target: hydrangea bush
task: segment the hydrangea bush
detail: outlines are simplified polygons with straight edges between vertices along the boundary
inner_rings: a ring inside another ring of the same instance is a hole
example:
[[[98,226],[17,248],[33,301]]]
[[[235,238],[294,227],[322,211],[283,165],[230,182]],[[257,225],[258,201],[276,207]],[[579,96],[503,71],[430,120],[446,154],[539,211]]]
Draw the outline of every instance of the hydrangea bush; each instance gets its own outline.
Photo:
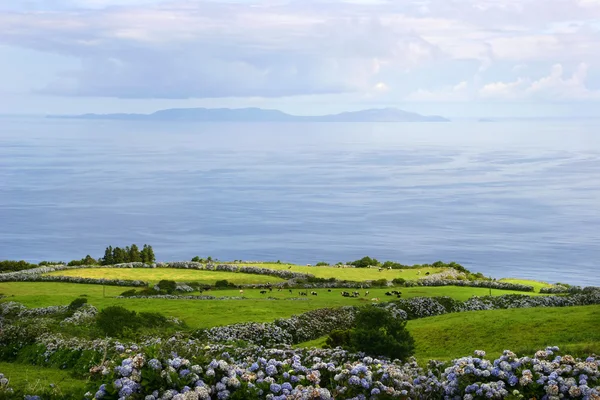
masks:
[[[174,354],[166,358],[157,358],[142,352],[133,352],[115,365],[96,369],[97,391],[86,394],[89,399],[170,399],[174,400],[195,399],[378,399],[398,398],[403,399],[545,399],[578,398],[592,400],[600,400],[600,359],[591,356],[584,360],[555,354],[559,349],[555,347],[539,351],[532,357],[519,357],[507,349],[499,359],[489,360],[482,351],[476,351],[474,356],[459,358],[449,363],[431,362],[427,368],[422,368],[412,359],[405,363],[352,354],[339,349],[324,350],[314,349],[285,350],[256,347],[237,354],[228,352],[203,363]]]

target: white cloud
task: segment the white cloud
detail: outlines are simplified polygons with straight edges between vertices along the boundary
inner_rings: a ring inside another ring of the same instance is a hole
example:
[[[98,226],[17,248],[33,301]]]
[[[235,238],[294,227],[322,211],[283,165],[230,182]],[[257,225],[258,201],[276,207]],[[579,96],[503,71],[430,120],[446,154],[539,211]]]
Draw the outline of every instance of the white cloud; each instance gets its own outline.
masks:
[[[595,99],[595,92],[585,89],[586,68],[566,78],[563,69],[538,80],[516,75],[543,76],[552,65],[565,67],[575,61],[600,66],[600,0],[509,0],[409,0],[396,2],[379,0],[248,0],[244,1],[194,0],[0,0],[0,43],[80,59],[81,68],[64,72],[42,88],[45,93],[80,96],[98,96],[132,98],[158,98],[271,97],[352,92],[360,94],[386,93],[387,98],[408,98],[420,101],[445,99],[459,101],[481,98],[517,99],[526,97],[550,100],[557,97]],[[477,66],[474,70],[464,70],[460,76],[450,75],[448,65],[466,60]],[[427,68],[431,82],[416,82],[414,77]]]
[[[468,101],[470,98],[470,86],[465,80],[453,86],[450,86],[435,90],[418,89],[418,90],[411,93],[406,97],[406,100],[420,102],[447,102]]]
[[[562,65],[558,64],[552,66],[550,73],[546,76],[533,80],[530,78],[519,78],[515,81],[509,82],[495,82],[484,85],[479,91],[479,95],[484,98],[510,100],[522,99],[535,100],[562,101],[600,100],[600,91],[591,90],[586,87],[586,79],[589,66],[581,62],[570,76],[566,74]]]

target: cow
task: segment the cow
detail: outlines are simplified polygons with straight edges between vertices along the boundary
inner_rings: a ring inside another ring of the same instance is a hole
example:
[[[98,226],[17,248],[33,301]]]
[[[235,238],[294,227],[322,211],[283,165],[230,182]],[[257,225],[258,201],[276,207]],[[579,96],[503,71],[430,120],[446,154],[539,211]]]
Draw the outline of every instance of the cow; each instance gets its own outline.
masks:
[[[267,291],[265,290],[260,291],[260,294],[264,294],[263,295],[267,293]]]
[[[311,291],[311,295],[316,296],[317,296],[317,292],[313,291]]]

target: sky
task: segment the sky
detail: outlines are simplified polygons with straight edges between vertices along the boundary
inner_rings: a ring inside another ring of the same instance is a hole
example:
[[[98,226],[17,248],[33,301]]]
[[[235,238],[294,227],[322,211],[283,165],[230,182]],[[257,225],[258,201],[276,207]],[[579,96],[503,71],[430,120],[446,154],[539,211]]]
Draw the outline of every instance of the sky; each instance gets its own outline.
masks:
[[[370,108],[396,107],[421,113],[463,117],[508,116],[600,116],[600,0],[167,0],[0,0],[0,114],[69,114],[78,113],[145,112],[174,107],[253,107],[274,108],[296,114],[322,114]]]

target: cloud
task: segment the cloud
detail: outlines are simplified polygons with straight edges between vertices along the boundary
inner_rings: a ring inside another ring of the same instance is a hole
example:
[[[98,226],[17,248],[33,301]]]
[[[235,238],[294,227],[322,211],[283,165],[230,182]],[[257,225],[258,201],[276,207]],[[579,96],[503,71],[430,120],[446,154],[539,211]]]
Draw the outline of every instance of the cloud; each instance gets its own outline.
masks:
[[[419,89],[409,94],[406,98],[406,100],[420,102],[451,102],[466,101],[470,100],[470,86],[465,80],[455,85],[441,88],[442,89],[433,90]]]
[[[580,63],[570,76],[566,75],[563,66],[560,64],[553,65],[548,75],[535,80],[528,78],[519,78],[512,82],[498,82],[486,84],[480,89],[479,94],[482,98],[509,100],[519,100],[523,99],[534,100],[563,101],[575,101],[600,100],[600,91],[591,90],[586,87],[586,79],[589,67],[586,63]]]
[[[0,44],[57,54],[78,60],[80,67],[64,71],[39,88],[39,92],[53,95],[132,98],[167,98],[274,97],[354,93],[368,95],[385,93],[386,98],[428,101],[443,99],[457,101],[480,98],[520,99],[524,97],[551,99],[556,97],[596,99],[594,91],[588,91],[574,76],[550,75],[548,81],[514,77],[524,73],[524,64],[528,75],[543,76],[552,65],[568,66],[573,62],[600,66],[600,0],[543,0],[409,0],[396,2],[380,0],[248,0],[244,1],[192,0],[0,0]],[[448,72],[449,66],[467,62],[477,65],[474,71]],[[429,71],[429,82],[423,82],[422,71]]]
[[[435,58],[439,53],[435,46],[403,27],[370,15],[359,17],[320,16],[312,10],[297,9],[294,5],[254,7],[250,5],[203,2],[180,2],[155,5],[142,8],[130,7],[35,13],[17,12],[0,14],[0,39],[8,44],[76,57],[81,60],[81,69],[67,72],[41,90],[45,93],[80,96],[109,96],[129,98],[167,98],[253,96],[271,97],[359,91],[369,89],[379,81],[378,74],[385,69],[407,71]]]

